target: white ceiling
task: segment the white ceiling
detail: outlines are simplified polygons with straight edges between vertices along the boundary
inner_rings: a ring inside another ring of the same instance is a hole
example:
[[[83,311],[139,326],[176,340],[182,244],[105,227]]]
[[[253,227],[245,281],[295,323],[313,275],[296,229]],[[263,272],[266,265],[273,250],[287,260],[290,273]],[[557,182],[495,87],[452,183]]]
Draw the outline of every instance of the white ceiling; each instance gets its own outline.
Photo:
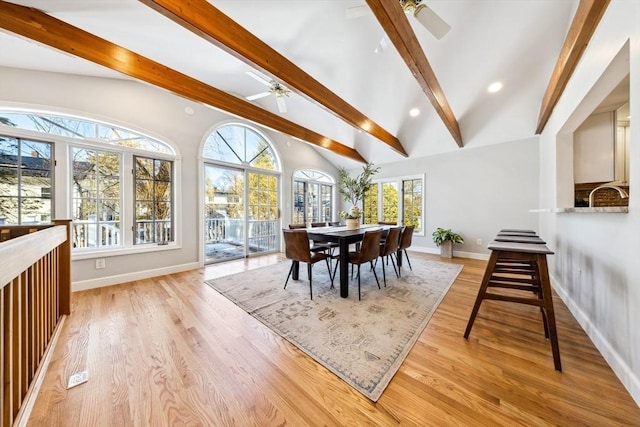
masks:
[[[426,0],[427,4],[453,28],[443,39],[437,40],[410,16],[410,22],[460,125],[465,147],[473,147],[533,137],[541,101],[579,0]],[[379,54],[373,53],[384,32],[372,13],[356,19],[346,19],[345,8],[366,4],[363,0],[209,0],[212,4],[397,137],[412,158],[459,149],[393,46]],[[264,91],[266,87],[245,74],[251,68],[135,0],[19,0],[12,3],[38,8],[55,17],[239,97],[243,97]],[[299,124],[355,148],[369,161],[380,165],[404,158],[366,133],[361,133],[326,111],[292,92],[286,100],[288,112],[281,115]],[[128,78],[118,73],[5,33],[0,33],[0,66],[114,78]],[[280,115],[273,96],[254,101],[263,108]],[[333,163],[352,168],[356,163],[319,149]],[[495,95],[486,92],[487,85],[499,79],[505,87]],[[407,112],[416,106],[422,112],[417,118],[410,118]]]

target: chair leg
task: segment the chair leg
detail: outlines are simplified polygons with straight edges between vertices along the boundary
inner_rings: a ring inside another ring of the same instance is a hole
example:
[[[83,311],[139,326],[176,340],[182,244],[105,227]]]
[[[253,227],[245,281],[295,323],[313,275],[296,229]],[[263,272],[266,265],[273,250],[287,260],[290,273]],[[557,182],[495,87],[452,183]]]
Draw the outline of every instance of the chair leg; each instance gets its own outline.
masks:
[[[360,301],[361,299],[361,285],[360,272],[360,268],[361,264],[358,264],[358,275],[357,273],[358,279],[358,295]]]
[[[409,266],[411,271],[412,271],[412,269],[409,257],[408,258],[408,254],[405,248],[404,251],[404,252]]]
[[[383,258],[383,261],[381,262],[383,273],[383,277],[384,285],[386,288],[386,278],[385,263]],[[376,262],[377,264],[377,260],[376,258]]]
[[[329,262],[329,258],[324,259],[326,260],[328,271],[329,276],[331,281],[331,285],[330,288],[334,288],[334,283],[332,274],[331,269],[330,263]]]
[[[399,277],[398,269],[396,267],[395,260],[394,262],[393,255],[387,257],[391,258],[392,265],[394,269],[394,271],[396,275],[396,277]]]
[[[374,276],[375,278],[379,289],[381,289],[377,275],[375,269],[373,270]],[[371,264],[373,264],[372,262],[371,260]]]
[[[313,299],[312,292],[312,264],[309,263],[308,266],[308,274],[310,290],[310,297],[311,301]]]
[[[292,262],[284,287],[285,290],[288,283],[289,278],[291,277],[294,266],[294,262]]]

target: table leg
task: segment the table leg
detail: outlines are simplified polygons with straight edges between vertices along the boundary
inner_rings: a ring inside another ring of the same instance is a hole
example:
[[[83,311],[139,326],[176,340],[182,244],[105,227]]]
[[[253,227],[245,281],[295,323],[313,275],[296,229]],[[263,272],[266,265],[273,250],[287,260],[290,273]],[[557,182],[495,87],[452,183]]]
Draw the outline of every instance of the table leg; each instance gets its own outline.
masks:
[[[349,280],[348,270],[349,248],[349,244],[344,240],[340,240],[339,244],[340,256],[340,296],[344,298],[348,298],[349,288],[348,290]]]
[[[299,261],[293,261],[293,265],[292,278],[294,280],[298,280],[299,276]]]

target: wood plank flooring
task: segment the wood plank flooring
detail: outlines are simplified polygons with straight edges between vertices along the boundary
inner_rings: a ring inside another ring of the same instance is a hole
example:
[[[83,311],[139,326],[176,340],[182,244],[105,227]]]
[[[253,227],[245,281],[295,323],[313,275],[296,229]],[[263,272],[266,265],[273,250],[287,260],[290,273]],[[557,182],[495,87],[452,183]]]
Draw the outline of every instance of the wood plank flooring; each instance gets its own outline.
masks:
[[[558,297],[554,300],[563,368],[562,374],[554,370],[550,347],[544,336],[539,311],[534,307],[494,301],[484,301],[468,341],[462,337],[484,271],[485,261],[452,259],[465,267],[377,404],[372,402],[205,284],[204,280],[282,261],[282,254],[219,264],[192,271],[76,293],[72,295],[72,315],[67,319],[28,426],[342,426],[418,426],[441,425],[468,426],[621,426],[640,425],[640,410]],[[88,369],[89,382],[66,391],[69,375]],[[410,253],[412,260],[420,258],[441,260],[438,256]]]

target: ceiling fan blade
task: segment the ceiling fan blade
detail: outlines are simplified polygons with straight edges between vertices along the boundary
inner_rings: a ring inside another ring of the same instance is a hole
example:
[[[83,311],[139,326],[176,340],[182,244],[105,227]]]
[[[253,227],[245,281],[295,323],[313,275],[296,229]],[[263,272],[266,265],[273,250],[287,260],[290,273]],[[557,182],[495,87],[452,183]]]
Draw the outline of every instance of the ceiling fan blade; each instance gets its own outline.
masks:
[[[247,71],[246,74],[258,81],[267,86],[270,86],[271,79],[270,79],[265,76],[263,76],[253,71]]]
[[[390,43],[390,40],[389,40],[387,35],[385,34],[381,39],[374,51],[374,53],[383,53],[388,47]]]
[[[277,96],[276,98],[279,112],[282,113],[288,112],[287,111],[287,110],[284,98],[281,96]]]
[[[358,18],[367,14],[369,10],[368,6],[364,5],[360,6],[350,7],[345,10],[345,14],[347,19],[353,19]]]
[[[442,39],[448,32],[452,28],[445,21],[430,8],[422,3],[414,12],[414,17],[438,40]]]
[[[251,101],[265,97],[270,95],[272,93],[270,92],[265,92],[261,93],[249,96],[246,97],[247,100]]]

